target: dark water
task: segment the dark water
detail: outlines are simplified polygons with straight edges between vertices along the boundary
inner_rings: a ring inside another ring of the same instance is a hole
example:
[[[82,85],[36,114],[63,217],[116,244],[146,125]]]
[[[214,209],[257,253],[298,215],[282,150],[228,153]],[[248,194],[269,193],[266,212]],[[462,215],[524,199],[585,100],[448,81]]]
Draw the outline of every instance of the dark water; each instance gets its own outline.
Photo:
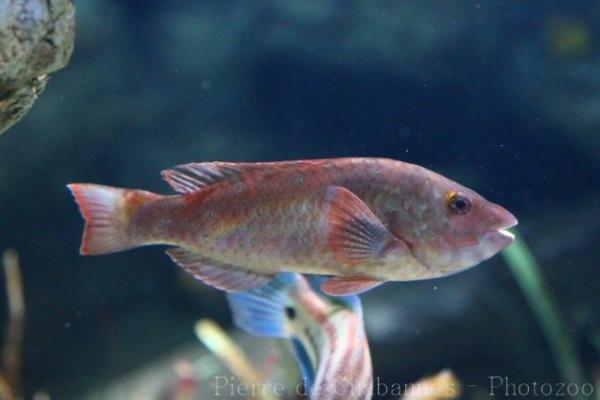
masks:
[[[520,219],[519,229],[540,263],[545,284],[563,319],[582,373],[580,384],[599,380],[600,356],[598,245],[600,241],[600,77],[600,5],[593,1],[499,2],[293,2],[283,1],[231,2],[207,1],[161,2],[85,0],[76,2],[78,31],[75,52],[69,66],[57,73],[28,117],[0,138],[0,248],[14,248],[20,253],[27,306],[23,377],[28,394],[42,389],[56,399],[78,398],[186,345],[196,345],[192,327],[197,318],[207,317],[232,327],[222,294],[187,280],[156,247],[96,258],[78,256],[82,221],[64,185],[75,180],[169,192],[158,172],[182,162],[217,160],[276,160],[352,156],[390,157],[420,164],[457,180],[510,210]],[[567,383],[541,327],[502,258],[498,256],[472,270],[438,281],[389,284],[365,296],[365,311],[376,375],[384,382],[409,382],[450,367],[466,386],[464,399],[486,398],[493,375],[511,382]]]

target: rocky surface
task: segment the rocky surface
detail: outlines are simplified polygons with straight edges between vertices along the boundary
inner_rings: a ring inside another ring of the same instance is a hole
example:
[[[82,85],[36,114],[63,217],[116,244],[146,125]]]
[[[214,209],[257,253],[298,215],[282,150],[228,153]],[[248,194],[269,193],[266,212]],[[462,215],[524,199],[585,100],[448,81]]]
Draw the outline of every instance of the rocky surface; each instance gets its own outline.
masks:
[[[63,67],[68,63],[73,49],[75,20],[74,7],[70,0],[5,0],[0,3],[0,134],[6,130],[21,119],[30,109],[39,95],[45,87],[47,80],[47,75]]]

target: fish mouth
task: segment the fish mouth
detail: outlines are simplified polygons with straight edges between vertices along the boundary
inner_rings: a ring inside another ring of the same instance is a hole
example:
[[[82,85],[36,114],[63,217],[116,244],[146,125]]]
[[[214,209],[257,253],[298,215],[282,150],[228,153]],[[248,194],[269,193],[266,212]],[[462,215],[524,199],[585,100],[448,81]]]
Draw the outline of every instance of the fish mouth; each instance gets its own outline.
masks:
[[[484,234],[483,240],[491,244],[498,251],[511,244],[512,244],[515,239],[515,235],[507,229],[514,227],[518,224],[517,220],[512,214],[508,213],[506,220],[502,225],[491,230]]]
[[[488,232],[484,235],[483,239],[488,242],[492,243],[496,243],[502,248],[507,246],[513,242],[515,238],[514,234],[505,229],[499,229]]]
[[[474,266],[492,257],[514,242],[516,236],[507,229],[516,226],[518,222],[516,218],[507,211],[503,210],[499,218],[496,219],[497,222],[483,232],[476,245],[465,247],[456,252],[451,262],[443,268],[443,275],[448,275]]]

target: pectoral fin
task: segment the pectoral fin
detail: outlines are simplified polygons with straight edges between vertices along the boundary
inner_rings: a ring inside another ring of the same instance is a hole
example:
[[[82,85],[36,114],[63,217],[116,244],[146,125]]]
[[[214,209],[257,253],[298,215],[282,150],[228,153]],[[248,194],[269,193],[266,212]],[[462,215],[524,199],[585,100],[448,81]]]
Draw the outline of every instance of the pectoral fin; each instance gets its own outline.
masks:
[[[399,251],[409,251],[408,246],[401,240],[392,234],[360,198],[350,191],[342,187],[336,186],[329,186],[326,192],[328,235],[328,244],[338,260],[351,265],[362,264],[377,264],[390,250]]]
[[[196,278],[206,284],[222,290],[234,292],[252,289],[261,286],[270,280],[272,276],[260,274],[246,270],[242,267],[228,264],[220,262],[182,248],[173,248],[166,251],[167,255],[177,264]]]
[[[329,279],[321,284],[321,289],[324,293],[335,296],[352,295],[360,294],[380,285],[386,281],[384,281],[373,278],[358,276],[337,276]]]

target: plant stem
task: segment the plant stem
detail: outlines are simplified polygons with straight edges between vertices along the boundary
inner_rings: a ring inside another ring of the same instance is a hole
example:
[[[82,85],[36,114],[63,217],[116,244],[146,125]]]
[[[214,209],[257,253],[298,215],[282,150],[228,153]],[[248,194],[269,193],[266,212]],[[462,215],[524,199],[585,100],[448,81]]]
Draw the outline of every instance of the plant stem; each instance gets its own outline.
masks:
[[[539,265],[533,255],[520,235],[515,232],[516,236],[515,242],[502,252],[503,256],[520,288],[524,294],[537,322],[540,326],[550,348],[556,363],[557,368],[566,383],[577,383],[580,388],[583,381],[583,372],[573,339],[548,289]],[[580,395],[576,398],[584,398]]]

